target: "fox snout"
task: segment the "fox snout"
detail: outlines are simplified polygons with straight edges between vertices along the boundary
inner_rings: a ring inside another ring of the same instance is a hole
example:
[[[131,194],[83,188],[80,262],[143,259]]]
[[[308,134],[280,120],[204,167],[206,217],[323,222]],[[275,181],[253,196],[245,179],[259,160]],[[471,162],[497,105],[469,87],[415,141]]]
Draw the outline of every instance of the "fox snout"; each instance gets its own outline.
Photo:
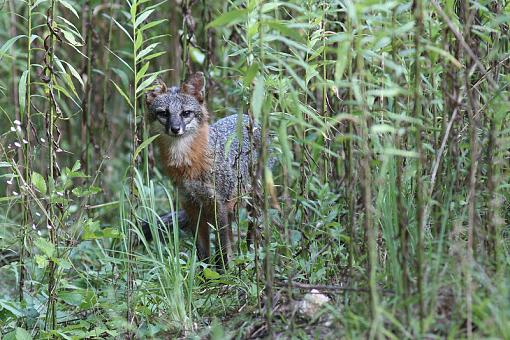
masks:
[[[168,111],[164,111],[166,112],[158,113],[157,118],[160,123],[164,126],[166,133],[170,135],[174,135],[178,136],[183,134],[185,129],[185,124],[183,120],[180,116],[175,114],[172,114]]]

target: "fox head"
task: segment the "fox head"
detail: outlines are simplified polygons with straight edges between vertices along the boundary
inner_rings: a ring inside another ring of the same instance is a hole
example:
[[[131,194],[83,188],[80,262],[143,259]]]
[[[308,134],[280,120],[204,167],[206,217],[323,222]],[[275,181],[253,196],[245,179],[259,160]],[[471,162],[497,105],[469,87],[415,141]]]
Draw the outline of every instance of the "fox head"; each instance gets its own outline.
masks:
[[[191,75],[180,87],[174,87],[168,88],[162,80],[157,80],[153,89],[147,92],[146,97],[146,101],[151,129],[153,133],[165,134],[172,137],[178,137],[191,135],[197,131],[203,124],[207,122],[208,116],[207,111],[204,106],[204,101],[205,81],[203,73],[199,72]]]

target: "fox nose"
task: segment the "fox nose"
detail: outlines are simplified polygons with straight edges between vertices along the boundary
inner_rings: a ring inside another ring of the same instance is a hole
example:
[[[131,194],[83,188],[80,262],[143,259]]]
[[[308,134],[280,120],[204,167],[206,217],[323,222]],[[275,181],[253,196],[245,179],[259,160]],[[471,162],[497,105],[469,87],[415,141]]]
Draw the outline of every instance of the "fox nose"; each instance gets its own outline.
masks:
[[[180,127],[178,126],[172,126],[170,130],[173,132],[171,133],[178,134],[180,131]]]

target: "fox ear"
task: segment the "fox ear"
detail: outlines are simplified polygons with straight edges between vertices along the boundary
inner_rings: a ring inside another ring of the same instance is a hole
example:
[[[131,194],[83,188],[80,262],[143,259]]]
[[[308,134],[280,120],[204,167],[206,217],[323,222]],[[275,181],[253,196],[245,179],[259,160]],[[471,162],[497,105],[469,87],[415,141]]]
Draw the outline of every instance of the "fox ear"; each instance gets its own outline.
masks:
[[[181,86],[181,92],[188,95],[195,97],[202,104],[204,100],[205,90],[205,78],[203,72],[198,72],[191,75]]]
[[[161,79],[157,78],[146,93],[145,97],[146,99],[146,105],[149,106],[151,105],[156,97],[167,92],[168,90],[166,85]]]

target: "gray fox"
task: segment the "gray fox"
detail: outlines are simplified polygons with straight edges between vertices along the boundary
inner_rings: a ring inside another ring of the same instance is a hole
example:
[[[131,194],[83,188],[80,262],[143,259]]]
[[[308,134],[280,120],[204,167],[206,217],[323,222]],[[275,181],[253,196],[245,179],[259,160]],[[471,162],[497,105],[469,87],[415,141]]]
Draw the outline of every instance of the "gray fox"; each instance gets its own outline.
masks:
[[[231,226],[235,205],[240,199],[239,195],[251,190],[253,182],[250,173],[250,164],[256,164],[258,155],[257,150],[261,143],[261,131],[258,125],[250,126],[250,118],[246,115],[232,115],[219,120],[210,126],[208,124],[208,112],[204,103],[205,80],[203,74],[199,72],[192,75],[179,87],[168,88],[161,80],[157,81],[155,87],[146,94],[146,102],[151,133],[160,135],[157,140],[160,152],[161,166],[177,187],[181,198],[180,202],[183,209],[175,214],[168,214],[160,216],[165,224],[178,217],[179,224],[197,234],[196,248],[200,260],[210,259],[210,226],[216,226],[219,236],[216,249],[220,251],[222,263],[227,264],[232,254],[232,233]],[[248,241],[249,245],[255,236],[254,224],[249,222]],[[242,142],[238,143],[237,137],[238,123],[242,124]],[[153,237],[145,229],[144,233],[149,240]],[[251,205],[246,208],[251,212]],[[252,137],[250,142],[249,128]],[[240,116],[242,122],[238,122]]]

